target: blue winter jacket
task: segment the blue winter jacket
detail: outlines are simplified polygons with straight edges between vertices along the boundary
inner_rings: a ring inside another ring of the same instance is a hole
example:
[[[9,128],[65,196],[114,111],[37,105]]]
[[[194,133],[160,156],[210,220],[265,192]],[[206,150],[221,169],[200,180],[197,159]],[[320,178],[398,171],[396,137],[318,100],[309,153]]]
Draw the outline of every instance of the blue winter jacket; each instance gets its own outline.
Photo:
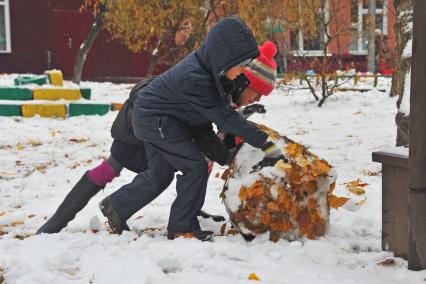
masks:
[[[148,141],[155,141],[159,139],[167,139],[171,142],[189,138],[185,130],[185,126],[196,127],[209,122],[215,123],[219,130],[239,136],[254,147],[259,147],[265,142],[267,135],[252,123],[244,118],[230,106],[230,99],[225,93],[222,81],[225,71],[249,58],[256,58],[259,54],[257,43],[249,29],[239,18],[231,17],[221,21],[210,31],[198,50],[186,57],[173,67],[155,79],[142,89],[135,102],[133,117],[133,122],[135,134],[138,138]]]

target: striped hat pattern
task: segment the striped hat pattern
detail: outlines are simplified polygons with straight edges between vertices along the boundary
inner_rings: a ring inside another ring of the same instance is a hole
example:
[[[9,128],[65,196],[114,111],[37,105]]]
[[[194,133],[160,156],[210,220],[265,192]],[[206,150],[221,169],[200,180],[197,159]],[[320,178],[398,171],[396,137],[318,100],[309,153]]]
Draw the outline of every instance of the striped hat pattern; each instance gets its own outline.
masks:
[[[250,82],[249,87],[259,93],[266,96],[270,94],[274,88],[275,84],[277,69],[277,65],[273,58],[276,55],[277,51],[275,44],[270,41],[266,41],[262,46],[259,46],[260,55],[256,59],[252,60],[250,64],[246,67],[244,73]]]

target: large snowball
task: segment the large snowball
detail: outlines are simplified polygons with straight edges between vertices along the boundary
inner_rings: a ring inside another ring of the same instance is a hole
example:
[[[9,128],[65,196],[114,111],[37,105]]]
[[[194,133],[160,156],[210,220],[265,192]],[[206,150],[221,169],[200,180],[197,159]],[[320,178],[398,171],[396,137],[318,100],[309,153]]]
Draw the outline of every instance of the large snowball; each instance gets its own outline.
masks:
[[[262,151],[246,144],[241,147],[234,161],[230,167],[226,180],[222,196],[231,221],[238,231],[248,238],[252,238],[257,235],[269,232],[271,240],[275,241],[281,238],[289,240],[301,239],[305,236],[311,240],[324,235],[329,225],[329,198],[334,188],[337,176],[333,168],[324,160],[310,152],[303,146],[287,138],[264,126],[258,126],[270,134],[282,151],[285,159],[278,161],[275,165],[254,170],[253,166],[263,159],[264,155]]]

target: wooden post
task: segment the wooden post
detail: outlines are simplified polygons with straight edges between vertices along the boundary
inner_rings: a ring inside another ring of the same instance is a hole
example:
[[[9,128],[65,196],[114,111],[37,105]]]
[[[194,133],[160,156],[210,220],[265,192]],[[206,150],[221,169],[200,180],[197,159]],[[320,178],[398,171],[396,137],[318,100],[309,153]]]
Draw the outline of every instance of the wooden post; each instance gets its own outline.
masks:
[[[426,122],[426,82],[425,78],[426,74],[426,19],[426,1],[415,1],[414,12],[414,20],[413,43],[411,84],[410,109],[410,148],[409,152],[410,162],[410,176],[408,192],[408,225],[409,241],[408,268],[411,270],[419,270],[426,269],[426,130],[425,126]]]

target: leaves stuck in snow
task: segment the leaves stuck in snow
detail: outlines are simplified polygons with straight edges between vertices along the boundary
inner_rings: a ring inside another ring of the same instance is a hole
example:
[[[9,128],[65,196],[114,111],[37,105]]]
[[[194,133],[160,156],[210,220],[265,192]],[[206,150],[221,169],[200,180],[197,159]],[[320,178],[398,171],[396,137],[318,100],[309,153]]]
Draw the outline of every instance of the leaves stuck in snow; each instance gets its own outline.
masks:
[[[88,141],[90,139],[86,138],[70,138],[69,141],[75,143],[84,143]]]
[[[305,236],[311,240],[324,235],[328,222],[329,203],[334,208],[342,206],[348,199],[343,200],[331,194],[335,186],[335,175],[331,171],[331,167],[328,163],[309,151],[304,146],[293,141],[284,136],[280,136],[272,130],[264,126],[259,126],[263,130],[274,137],[282,148],[282,152],[285,158],[278,161],[274,166],[284,175],[271,173],[264,175],[257,168],[246,175],[256,175],[257,180],[248,186],[241,184],[237,195],[241,203],[237,211],[231,211],[230,217],[233,224],[237,224],[237,228],[246,237],[269,232],[270,240],[277,241],[281,237],[295,239]],[[228,179],[237,177],[247,178],[239,171],[241,167],[235,163],[231,164]],[[223,198],[227,206],[227,180],[222,194]],[[220,233],[224,234],[224,227]]]
[[[343,184],[345,185],[347,190],[353,194],[357,195],[361,195],[365,194],[365,190],[364,187],[368,186],[368,183],[362,183],[359,178],[358,180],[351,181]]]
[[[392,266],[396,264],[395,260],[391,258],[387,258],[389,259],[385,259],[384,261],[377,263],[378,265],[387,266]]]

